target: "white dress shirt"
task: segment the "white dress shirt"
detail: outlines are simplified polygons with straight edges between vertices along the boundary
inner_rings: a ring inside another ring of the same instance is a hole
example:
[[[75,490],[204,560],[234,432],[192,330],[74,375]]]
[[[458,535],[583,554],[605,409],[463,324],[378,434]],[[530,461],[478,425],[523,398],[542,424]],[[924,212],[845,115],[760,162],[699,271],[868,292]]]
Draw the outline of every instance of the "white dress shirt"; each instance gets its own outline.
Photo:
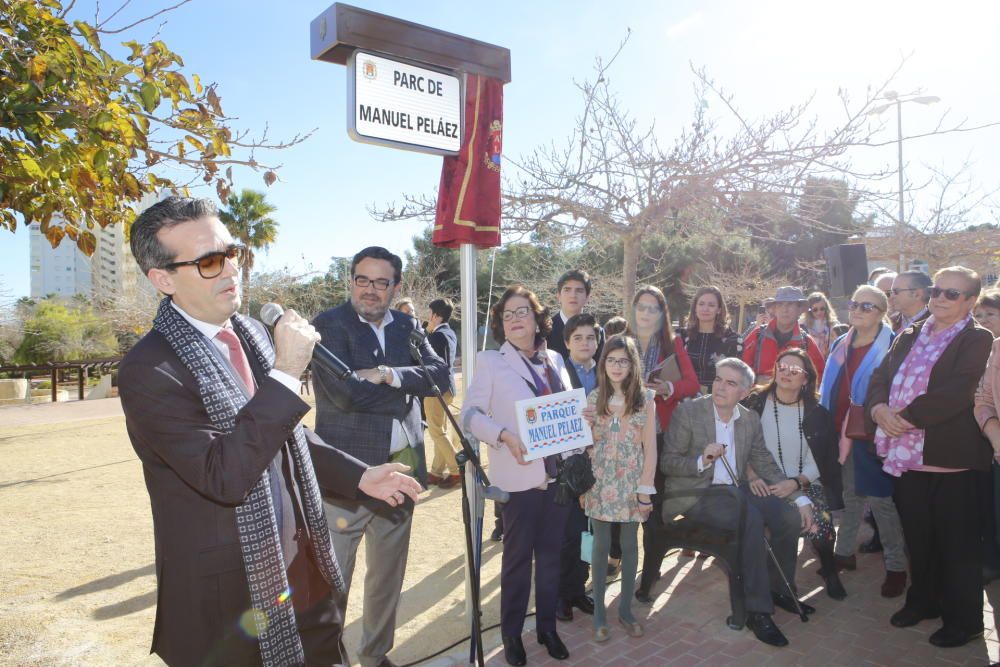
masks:
[[[228,319],[224,326],[215,325],[195,319],[187,313],[171,299],[171,306],[187,320],[193,327],[204,335],[220,350],[224,357],[231,363],[229,349],[225,343],[217,338],[217,334],[224,328],[231,328],[231,324]],[[299,378],[294,378],[285,372],[272,368],[268,375],[298,395],[301,384]]]
[[[715,422],[716,442],[725,446],[723,455],[735,473],[736,471],[736,457],[734,436],[735,422],[739,417],[739,410],[734,406],[732,416],[728,422],[722,420],[714,404],[713,411]],[[725,466],[713,461],[710,465],[714,465],[712,485],[735,485],[736,481],[729,474]],[[703,471],[708,467],[704,462],[703,454],[699,454],[697,466],[699,472]]]
[[[411,444],[400,421],[394,418],[392,425],[392,432],[390,446],[390,454],[395,454]],[[381,322],[377,325],[367,320],[359,314],[359,321],[370,325],[376,336],[384,358],[386,356],[385,333],[385,327],[394,321],[391,311],[387,310]],[[401,380],[391,367],[387,366],[390,380],[388,384],[395,388],[401,388]]]

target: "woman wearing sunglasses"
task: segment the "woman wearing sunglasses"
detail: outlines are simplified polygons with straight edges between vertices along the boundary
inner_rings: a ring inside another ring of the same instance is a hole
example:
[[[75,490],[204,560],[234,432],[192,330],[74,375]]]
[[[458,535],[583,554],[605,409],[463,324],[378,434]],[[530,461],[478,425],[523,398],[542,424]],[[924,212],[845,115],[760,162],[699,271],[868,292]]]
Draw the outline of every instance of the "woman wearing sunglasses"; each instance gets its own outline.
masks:
[[[893,339],[892,331],[885,317],[889,301],[881,289],[865,285],[857,289],[848,305],[850,330],[834,342],[820,390],[820,403],[831,412],[839,448],[838,459],[842,466],[844,511],[836,544],[834,560],[838,569],[856,570],[856,558],[854,553],[865,504],[869,505],[880,529],[886,573],[881,589],[882,597],[897,597],[906,590],[906,564],[900,520],[893,498],[894,486],[891,477],[881,470],[881,463],[874,454],[872,442],[875,428],[865,429],[863,409],[872,375],[882,362],[889,350]]]
[[[835,337],[834,329],[839,323],[836,313],[826,296],[821,292],[813,292],[807,297],[808,303],[808,308],[801,318],[801,323],[806,329],[808,333],[812,336],[824,357],[828,355]]]
[[[647,285],[638,289],[633,299],[631,321],[642,362],[642,379],[646,387],[655,393],[657,461],[663,449],[663,434],[667,431],[672,413],[682,399],[698,394],[699,387],[698,378],[682,341],[674,333],[665,297],[662,291],[655,286]],[[662,542],[663,524],[660,510],[662,502],[660,493],[654,496],[654,505],[650,516],[643,524],[643,547],[644,555],[642,577],[635,595],[639,601],[647,604],[652,602],[651,587],[659,577],[659,570],[666,552]],[[657,465],[654,487],[658,490],[663,490],[663,474]]]
[[[989,471],[994,454],[974,418],[974,394],[985,369],[993,339],[990,332],[976,325],[971,315],[982,286],[978,273],[956,265],[936,272],[929,305],[931,317],[900,332],[886,358],[873,375],[864,409],[878,427],[875,438],[878,455],[884,459],[883,469],[896,478],[895,496],[910,558],[911,583],[904,606],[889,619],[895,627],[910,627],[926,619],[941,617],[944,625],[929,637],[930,642],[937,647],[958,647],[983,635],[983,616],[981,518],[980,497],[982,474]],[[885,528],[879,519],[885,542]]]
[[[765,444],[787,479],[769,485],[749,468],[747,474],[752,492],[759,496],[774,495],[787,499],[793,492],[801,490],[804,495],[794,502],[801,503],[805,497],[813,504],[814,525],[807,536],[819,558],[827,594],[833,599],[842,600],[846,595],[834,562],[835,533],[831,511],[843,508],[841,472],[832,415],[818,401],[816,368],[808,355],[801,350],[792,348],[783,352],[777,357],[772,382],[746,399],[744,405],[760,414]]]

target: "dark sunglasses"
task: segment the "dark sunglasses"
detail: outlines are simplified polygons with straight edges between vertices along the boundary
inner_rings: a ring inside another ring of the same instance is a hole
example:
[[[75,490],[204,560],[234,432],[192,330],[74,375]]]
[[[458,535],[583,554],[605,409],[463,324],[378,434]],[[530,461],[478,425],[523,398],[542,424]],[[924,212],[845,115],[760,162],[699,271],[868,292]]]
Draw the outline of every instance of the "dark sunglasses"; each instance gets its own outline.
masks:
[[[943,295],[948,301],[957,301],[960,297],[965,296],[967,297],[972,295],[966,292],[951,288],[949,289],[945,289],[935,286],[930,289],[930,294],[932,298],[937,298]]]
[[[185,266],[195,266],[203,279],[210,279],[219,276],[222,272],[227,259],[231,261],[238,267],[244,260],[247,247],[242,245],[233,245],[222,251],[216,251],[208,253],[194,260],[169,263],[162,268],[172,270]]]
[[[857,302],[852,300],[848,302],[847,307],[850,311],[860,310],[865,313],[870,313],[874,311],[881,312],[883,311],[876,304],[869,302]]]

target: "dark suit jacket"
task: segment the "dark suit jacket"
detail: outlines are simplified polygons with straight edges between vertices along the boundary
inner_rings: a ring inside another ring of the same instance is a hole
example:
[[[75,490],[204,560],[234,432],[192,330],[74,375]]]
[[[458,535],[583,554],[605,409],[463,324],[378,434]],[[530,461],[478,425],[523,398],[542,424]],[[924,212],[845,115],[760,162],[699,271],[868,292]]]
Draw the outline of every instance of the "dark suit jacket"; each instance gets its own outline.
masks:
[[[453,369],[457,351],[457,346],[458,342],[456,332],[452,329],[448,323],[443,323],[433,332],[428,335],[428,340],[432,348],[437,355],[443,359],[447,366],[449,374],[449,383],[448,390],[453,396],[457,393],[454,378],[454,374]]]
[[[317,413],[316,432],[325,441],[371,465],[388,462],[393,419],[400,420],[420,460],[416,474],[421,483],[426,483],[426,464],[424,459],[423,434],[418,397],[434,395],[419,365],[410,357],[409,334],[419,326],[416,319],[392,309],[393,321],[385,327],[386,353],[382,351],[375,333],[367,322],[362,321],[349,301],[316,316],[313,324],[322,337],[322,344],[354,370],[370,369],[382,365],[391,366],[400,378],[401,388],[354,379],[341,380],[321,367],[314,366]],[[425,339],[420,348],[420,356],[438,387],[443,391],[448,389],[448,367]],[[326,491],[330,486],[320,477],[320,487]]]
[[[561,311],[557,311],[552,318],[552,330],[550,334],[547,338],[547,345],[548,349],[553,350],[565,358],[569,353],[564,340],[564,331],[565,323],[562,319]],[[597,348],[594,357],[595,360],[599,359],[605,342],[605,333],[602,326],[596,326],[597,340]]]
[[[684,514],[698,499],[696,494],[672,497],[668,494],[689,492],[707,488],[712,484],[715,465],[724,465],[716,460],[699,473],[698,463],[707,444],[717,442],[712,396],[707,395],[679,404],[672,417],[666,435],[659,465],[665,476],[663,508],[663,520],[669,524],[677,514]],[[759,415],[740,404],[733,409],[740,412],[734,424],[734,440],[736,463],[734,471],[741,480],[746,479],[746,469],[748,462],[757,474],[767,482],[774,483],[786,478],[765,444]],[[788,497],[793,500],[802,494],[795,492]]]
[[[275,379],[265,376],[248,352],[258,384],[257,391],[238,414],[233,432],[219,432],[212,424],[199,395],[196,381],[160,334],[153,330],[135,345],[119,366],[119,388],[130,440],[142,464],[153,516],[157,582],[157,610],[151,649],[172,665],[201,665],[251,604],[236,527],[235,508],[242,502],[310,406]],[[314,464],[342,494],[354,494],[365,465],[332,449]]]
[[[993,340],[991,332],[970,321],[944,351],[931,370],[927,392],[917,397],[899,413],[914,426],[925,430],[923,464],[951,468],[965,468],[989,471],[993,455],[992,449],[980,430],[973,414],[975,392],[986,366]],[[888,402],[892,381],[927,320],[911,325],[898,333],[888,353],[872,376],[865,402],[865,411],[869,432],[876,431],[870,412],[875,405]]]

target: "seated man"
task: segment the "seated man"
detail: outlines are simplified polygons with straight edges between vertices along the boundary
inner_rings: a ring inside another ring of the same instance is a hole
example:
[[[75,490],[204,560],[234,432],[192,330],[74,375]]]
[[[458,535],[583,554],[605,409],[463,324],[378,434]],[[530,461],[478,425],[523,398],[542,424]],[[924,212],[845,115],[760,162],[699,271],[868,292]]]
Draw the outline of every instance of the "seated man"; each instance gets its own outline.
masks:
[[[774,496],[757,497],[738,484],[744,479],[748,463],[770,484],[785,478],[766,446],[759,416],[738,404],[751,390],[754,374],[750,367],[740,359],[728,358],[719,361],[711,395],[680,404],[672,419],[666,435],[660,466],[666,477],[663,490],[667,494],[708,488],[716,485],[730,487],[731,495],[665,497],[663,504],[663,521],[669,524],[679,513],[705,525],[736,531],[738,518],[736,493],[747,506],[742,562],[748,625],[760,641],[775,646],[786,646],[788,641],[771,619],[775,604],[795,613],[795,603],[769,558],[764,541],[765,526],[769,531],[771,545],[786,578],[793,587],[799,533],[812,525],[812,506],[800,500],[794,505]],[[723,463],[716,461],[724,456],[739,479],[732,479]],[[807,614],[814,611],[810,606],[802,605]],[[790,498],[798,498],[802,494],[795,492]]]

